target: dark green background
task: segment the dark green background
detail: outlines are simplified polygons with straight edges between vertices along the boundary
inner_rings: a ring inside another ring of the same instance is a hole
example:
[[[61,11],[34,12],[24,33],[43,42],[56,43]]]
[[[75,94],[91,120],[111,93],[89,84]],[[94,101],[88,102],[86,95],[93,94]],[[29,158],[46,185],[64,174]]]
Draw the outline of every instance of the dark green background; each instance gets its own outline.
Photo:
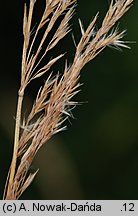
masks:
[[[83,83],[82,90],[75,98],[76,101],[84,102],[81,106],[77,106],[73,113],[75,118],[67,122],[68,130],[53,137],[40,151],[31,169],[33,171],[39,167],[40,171],[32,184],[22,197],[22,199],[138,199],[138,56],[138,47],[137,43],[132,43],[130,50],[125,49],[121,52],[108,48],[97,57],[94,61],[90,63],[82,70],[80,83]],[[1,67],[0,88],[0,196],[2,199],[2,193],[12,154],[12,149],[17,93],[19,87],[22,44],[23,40],[22,31],[23,1],[1,1],[0,35],[1,53],[0,63]],[[77,19],[80,17],[83,22],[85,29],[96,13],[100,12],[97,29],[109,5],[109,0],[84,0],[80,0],[71,26],[77,42],[80,37],[80,33]],[[129,12],[124,16],[119,25],[120,29],[128,29],[125,40],[138,41],[138,1],[135,0],[133,6]],[[56,49],[52,54],[53,56],[60,52],[68,52],[67,56],[70,62],[73,57],[74,47],[70,33]],[[27,112],[38,88],[38,83],[41,84],[40,80],[31,84],[26,95],[24,113],[28,113]],[[40,4],[37,6],[35,18],[37,20],[43,7],[43,0],[40,0]],[[55,71],[63,68],[64,59],[54,69]]]

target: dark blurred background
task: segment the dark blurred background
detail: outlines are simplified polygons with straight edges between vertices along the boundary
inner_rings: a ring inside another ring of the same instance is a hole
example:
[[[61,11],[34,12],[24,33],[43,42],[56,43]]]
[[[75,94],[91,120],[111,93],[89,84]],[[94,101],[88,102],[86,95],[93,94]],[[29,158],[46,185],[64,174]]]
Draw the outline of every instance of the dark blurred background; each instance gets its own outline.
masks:
[[[123,52],[108,48],[82,70],[80,83],[83,83],[82,90],[74,99],[80,102],[84,102],[81,106],[77,106],[73,112],[74,118],[67,122],[68,130],[53,137],[39,152],[31,168],[33,170],[40,169],[33,183],[27,190],[21,198],[24,199],[138,199],[138,56],[138,47],[137,43],[131,43],[131,50],[123,49]],[[23,5],[25,1],[14,1],[1,1],[0,37],[1,49],[1,56],[0,61],[1,67],[0,90],[0,198],[2,198],[3,189],[11,159],[12,154],[17,92],[19,87],[22,49],[23,38],[22,31]],[[98,27],[109,5],[109,0],[84,0],[79,0],[75,16],[73,17],[71,26],[77,42],[81,35],[78,23],[78,18],[82,19],[85,29],[96,13],[100,12]],[[127,29],[127,34],[125,40],[138,42],[138,15],[137,11],[138,7],[138,1],[135,0],[133,6],[129,12],[124,16],[119,25],[121,30]],[[71,33],[68,35],[51,54],[54,56],[58,53],[68,51],[66,57],[71,61],[73,57],[74,48]],[[31,84],[27,90],[24,108],[24,113],[26,114],[34,98],[41,80]],[[38,0],[34,22],[36,22],[43,8],[43,0]],[[55,71],[63,69],[65,58],[54,67]]]

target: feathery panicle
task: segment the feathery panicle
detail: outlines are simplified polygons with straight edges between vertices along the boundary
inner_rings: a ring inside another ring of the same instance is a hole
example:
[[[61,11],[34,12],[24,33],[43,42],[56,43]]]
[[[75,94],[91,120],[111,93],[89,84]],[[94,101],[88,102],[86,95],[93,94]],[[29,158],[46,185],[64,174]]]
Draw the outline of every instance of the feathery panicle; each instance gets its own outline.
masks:
[[[96,22],[98,18],[98,13],[94,18],[85,31],[80,19],[79,23],[82,35],[76,49],[73,62],[70,66],[65,65],[64,73],[60,77],[58,73],[54,78],[51,73],[44,85],[39,90],[31,110],[27,118],[23,120],[23,127],[20,126],[21,118],[22,105],[25,88],[31,81],[40,77],[48,71],[50,70],[51,66],[57,62],[64,55],[62,54],[54,58],[40,67],[40,64],[48,52],[56,46],[63,37],[70,31],[69,22],[74,12],[74,7],[76,4],[76,0],[46,0],[46,5],[39,24],[38,25],[33,36],[31,36],[31,27],[33,12],[36,0],[30,0],[30,4],[28,14],[26,4],[24,10],[24,18],[23,27],[24,41],[22,61],[21,84],[19,91],[19,96],[17,110],[15,133],[15,137],[13,157],[10,170],[10,174],[8,178],[8,183],[7,192],[4,198],[7,199],[18,199],[21,195],[31,183],[37,173],[32,174],[28,174],[29,167],[32,163],[35,156],[40,148],[55,134],[67,128],[63,125],[67,118],[72,117],[71,109],[75,107],[77,103],[72,98],[78,93],[80,85],[79,82],[80,72],[85,65],[94,58],[104,49],[108,46],[112,46],[116,48],[129,48],[124,41],[120,40],[123,38],[125,31],[119,32],[117,28],[112,29],[117,22],[128,10],[132,4],[133,0],[112,0],[107,13],[98,31],[96,28]],[[62,14],[62,19],[57,29],[48,45],[44,50],[43,46],[49,33],[58,19]],[[39,31],[46,25],[46,28],[35,52],[33,49],[39,34]],[[15,164],[19,158],[19,165]]]

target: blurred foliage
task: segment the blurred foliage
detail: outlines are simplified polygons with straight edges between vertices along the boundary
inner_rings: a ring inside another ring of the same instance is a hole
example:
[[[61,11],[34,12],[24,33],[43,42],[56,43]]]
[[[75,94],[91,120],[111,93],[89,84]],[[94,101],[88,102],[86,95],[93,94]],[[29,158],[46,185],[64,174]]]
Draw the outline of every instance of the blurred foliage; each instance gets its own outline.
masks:
[[[138,45],[135,43],[131,43],[131,50],[124,50],[121,52],[108,48],[82,70],[81,83],[84,83],[82,90],[75,98],[77,101],[84,102],[81,106],[77,106],[73,112],[75,119],[70,120],[67,131],[55,136],[48,144],[41,149],[31,169],[35,169],[40,168],[38,175],[30,188],[23,194],[22,199],[138,199],[138,95],[138,71],[137,67]],[[1,19],[1,60],[0,99],[1,103],[0,108],[0,174],[1,181],[0,188],[0,196],[2,199],[2,192],[8,169],[12,152],[14,122],[16,99],[20,78],[20,70],[23,38],[22,31],[23,1],[17,1],[13,0],[8,2],[2,1],[1,5],[2,9]],[[93,0],[80,0],[78,3],[77,12],[73,19],[73,23],[72,27],[76,41],[80,39],[80,32],[78,22],[79,16],[83,21],[85,29],[94,15],[100,10],[98,27],[109,5],[109,1]],[[120,29],[127,29],[128,31],[125,40],[138,41],[138,30],[137,26],[138,16],[137,10],[138,6],[138,1],[134,1],[134,4],[130,11],[124,16],[119,25]],[[73,57],[74,47],[70,33],[57,48],[56,52],[69,52],[67,56],[70,61]],[[32,83],[28,89],[27,98],[25,104],[29,107],[34,98],[38,87],[38,83]],[[63,68],[63,60],[58,64],[59,68]],[[28,112],[28,108],[24,108],[24,114]],[[39,85],[42,82],[38,81]]]

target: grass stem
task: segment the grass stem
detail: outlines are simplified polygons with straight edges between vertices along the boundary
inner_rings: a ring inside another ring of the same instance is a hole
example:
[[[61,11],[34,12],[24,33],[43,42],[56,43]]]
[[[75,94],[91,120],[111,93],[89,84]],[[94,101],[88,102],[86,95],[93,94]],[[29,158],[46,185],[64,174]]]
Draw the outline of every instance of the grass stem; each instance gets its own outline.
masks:
[[[11,165],[10,173],[7,189],[6,199],[11,199],[12,194],[11,194],[14,177],[15,173],[17,160],[18,148],[19,143],[20,131],[21,114],[22,108],[23,96],[24,95],[19,93],[18,99],[17,110],[16,117],[15,134],[13,154]]]

